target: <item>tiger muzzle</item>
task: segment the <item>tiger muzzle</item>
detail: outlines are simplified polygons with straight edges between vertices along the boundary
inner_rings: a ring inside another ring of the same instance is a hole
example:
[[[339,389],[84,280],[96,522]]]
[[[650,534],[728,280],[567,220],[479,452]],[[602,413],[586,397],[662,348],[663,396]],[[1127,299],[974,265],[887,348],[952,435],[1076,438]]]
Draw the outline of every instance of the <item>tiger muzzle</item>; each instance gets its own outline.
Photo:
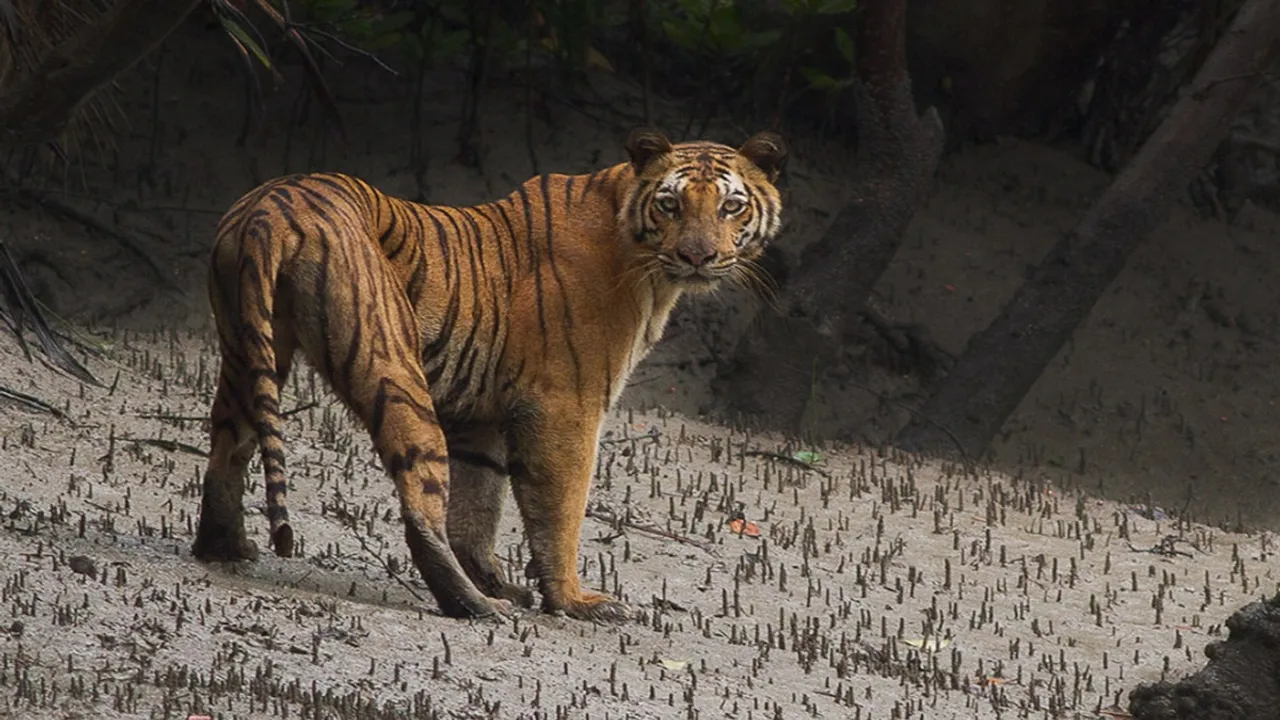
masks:
[[[678,258],[687,266],[695,271],[702,269],[714,262],[718,256],[718,252],[712,243],[700,239],[680,243],[675,251]]]

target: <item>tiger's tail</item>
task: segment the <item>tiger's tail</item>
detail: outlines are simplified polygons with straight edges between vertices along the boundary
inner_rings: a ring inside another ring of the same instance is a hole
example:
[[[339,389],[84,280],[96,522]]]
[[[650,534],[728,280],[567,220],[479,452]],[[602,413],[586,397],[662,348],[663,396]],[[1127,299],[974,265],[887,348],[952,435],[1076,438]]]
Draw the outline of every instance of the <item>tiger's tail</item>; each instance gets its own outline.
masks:
[[[277,234],[278,230],[269,223],[260,224],[250,215],[228,220],[219,230],[211,272],[211,299],[221,327],[232,332],[220,331],[224,372],[232,371],[237,377],[227,379],[231,387],[239,389],[240,405],[257,438],[265,479],[266,514],[270,524],[271,545],[279,557],[292,557],[294,540],[286,503],[287,487],[283,421],[280,409],[281,385],[286,379],[295,345],[280,303],[279,282],[282,266],[292,246],[303,239],[294,237],[274,238],[267,242],[264,234]],[[243,247],[252,241],[259,251],[248,261]]]

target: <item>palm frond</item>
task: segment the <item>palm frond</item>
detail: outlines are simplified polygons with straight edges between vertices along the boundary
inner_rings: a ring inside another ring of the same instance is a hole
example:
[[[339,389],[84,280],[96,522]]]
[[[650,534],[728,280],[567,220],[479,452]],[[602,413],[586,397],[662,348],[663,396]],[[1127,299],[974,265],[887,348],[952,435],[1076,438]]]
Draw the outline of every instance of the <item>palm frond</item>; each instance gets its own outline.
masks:
[[[253,0],[253,4],[283,31],[285,37],[300,55],[312,89],[329,119],[333,122],[340,138],[345,142],[346,138],[345,128],[339,108],[312,50],[312,46],[320,47],[307,31],[292,22],[287,15],[287,4],[283,13],[268,0]],[[231,0],[210,0],[211,5],[221,24],[242,53],[250,55],[271,72],[279,82],[280,77],[266,49],[267,45],[261,33],[245,13]]]
[[[41,305],[35,297],[3,240],[0,240],[0,296],[3,300],[5,311],[28,361],[33,358],[26,343],[24,331],[29,322],[42,349],[56,367],[88,384],[101,387],[101,383],[72,355],[65,349],[57,336],[49,326]]]

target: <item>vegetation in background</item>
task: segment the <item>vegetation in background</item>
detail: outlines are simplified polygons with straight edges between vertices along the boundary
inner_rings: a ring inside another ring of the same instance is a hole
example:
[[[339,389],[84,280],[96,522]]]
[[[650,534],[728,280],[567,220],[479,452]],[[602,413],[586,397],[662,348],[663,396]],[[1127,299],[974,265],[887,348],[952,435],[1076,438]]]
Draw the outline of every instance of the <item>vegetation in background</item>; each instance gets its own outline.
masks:
[[[550,61],[558,68],[560,80],[570,89],[589,71],[615,72],[644,83],[647,93],[655,79],[665,96],[694,100],[694,115],[706,121],[718,111],[753,114],[777,127],[794,108],[826,107],[852,85],[854,49],[849,28],[857,0],[537,0],[528,3],[511,0],[210,0],[231,41],[244,56],[271,70],[271,44],[250,17],[267,17],[301,53],[331,56],[340,51],[356,51],[404,73],[432,65],[447,57],[468,56],[472,75],[483,76],[494,64],[516,66]],[[322,77],[310,73],[323,99]]]

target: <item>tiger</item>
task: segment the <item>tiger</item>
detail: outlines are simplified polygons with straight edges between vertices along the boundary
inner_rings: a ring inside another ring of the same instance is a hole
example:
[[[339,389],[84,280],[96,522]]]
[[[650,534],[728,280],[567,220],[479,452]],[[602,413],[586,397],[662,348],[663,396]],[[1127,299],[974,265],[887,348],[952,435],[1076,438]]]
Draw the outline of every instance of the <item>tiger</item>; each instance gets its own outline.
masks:
[[[266,181],[234,201],[216,227],[208,275],[208,293],[218,337],[220,369],[210,412],[210,445],[192,554],[202,562],[257,560],[258,546],[247,537],[242,503],[249,460],[260,451],[271,545],[278,557],[293,557],[294,535],[286,505],[286,467],[280,393],[298,351],[369,434],[386,474],[393,480],[411,560],[446,617],[481,618],[534,608],[533,589],[506,578],[494,549],[507,488],[515,498],[530,556],[526,574],[541,596],[543,611],[585,621],[625,620],[631,610],[616,597],[584,589],[578,575],[578,549],[603,421],[639,362],[660,339],[676,302],[684,295],[711,292],[725,281],[747,285],[763,273],[756,261],[781,229],[782,198],[776,183],[789,153],[781,135],[763,130],[736,148],[704,140],[674,144],[659,130],[639,127],[626,138],[627,160],[585,175],[539,174],[502,199],[469,207],[417,203],[385,194],[363,180],[336,172],[293,174]]]

